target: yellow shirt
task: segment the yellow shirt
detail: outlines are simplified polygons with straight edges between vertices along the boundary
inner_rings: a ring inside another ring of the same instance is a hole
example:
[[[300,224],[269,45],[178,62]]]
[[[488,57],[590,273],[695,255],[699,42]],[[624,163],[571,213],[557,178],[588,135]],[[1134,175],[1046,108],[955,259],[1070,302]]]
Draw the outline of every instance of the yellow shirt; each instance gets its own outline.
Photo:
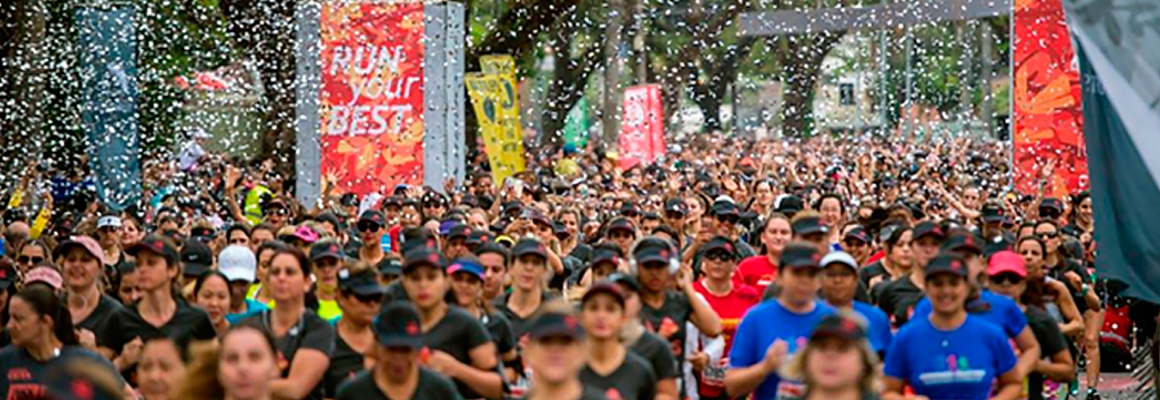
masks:
[[[262,289],[262,285],[259,283],[252,285],[249,289],[247,293],[246,298],[260,303],[266,306],[271,309],[275,308],[276,302],[272,299],[267,303],[263,302],[258,298],[258,294]]]
[[[337,318],[342,315],[342,311],[335,300],[326,300],[318,299],[319,307],[316,313],[324,320],[329,321]]]

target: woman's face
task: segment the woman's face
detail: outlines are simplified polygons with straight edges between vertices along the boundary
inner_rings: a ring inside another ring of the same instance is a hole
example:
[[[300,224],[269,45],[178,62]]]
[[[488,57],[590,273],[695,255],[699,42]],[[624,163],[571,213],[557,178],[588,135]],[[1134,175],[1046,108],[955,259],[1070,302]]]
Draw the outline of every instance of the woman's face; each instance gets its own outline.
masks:
[[[924,236],[915,241],[911,242],[911,250],[914,261],[911,265],[918,268],[922,268],[923,267],[938,254],[940,245],[938,240],[928,235],[924,235]]]
[[[1026,279],[1013,273],[1002,273],[997,275],[988,277],[988,288],[994,292],[1014,300],[1018,302],[1020,297],[1026,289]]]
[[[453,291],[460,306],[469,306],[477,303],[482,295],[482,281],[474,275],[466,272],[457,272],[451,275],[451,286]]]
[[[378,366],[382,368],[380,373],[385,374],[388,381],[397,382],[407,378],[417,366],[419,351],[420,350],[408,347],[385,347],[376,343],[377,360]]]
[[[1079,205],[1076,211],[1078,218],[1082,221],[1088,222],[1092,220],[1092,203],[1091,196],[1083,200]]]
[[[762,182],[757,185],[755,189],[755,201],[762,206],[768,207],[771,206],[775,198],[772,186],[767,182]]]
[[[581,322],[587,334],[594,338],[603,339],[609,339],[617,337],[625,320],[625,308],[609,294],[600,294],[594,296],[587,301],[583,303],[581,310]]]
[[[546,260],[536,255],[525,255],[516,259],[513,264],[509,273],[513,279],[513,286],[519,289],[527,291],[531,291],[542,285],[544,275],[546,271]]]
[[[820,268],[785,268],[783,273],[778,274],[778,280],[781,281],[782,289],[782,298],[797,303],[807,301],[816,297],[817,292],[820,288]]]
[[[266,229],[257,229],[252,231],[250,241],[251,251],[257,252],[259,247],[266,242],[274,240],[274,232]]]
[[[309,286],[309,279],[304,273],[301,265],[296,257],[287,253],[280,253],[273,256],[270,262],[268,285],[272,296],[279,303],[297,301],[303,297]]]
[[[942,273],[934,276],[927,276],[925,284],[926,297],[931,301],[932,308],[936,312],[946,314],[951,314],[964,311],[964,302],[968,293],[969,287],[965,278],[960,276],[946,273]]]
[[[167,290],[173,279],[176,279],[178,271],[176,267],[171,268],[165,258],[151,251],[142,251],[138,253],[138,265],[136,269],[138,277],[138,285],[143,292],[152,292],[158,290]]]
[[[245,232],[239,229],[235,229],[230,232],[226,242],[230,245],[250,246],[250,239]]]
[[[258,263],[257,267],[256,276],[260,282],[267,282],[268,272],[269,274],[270,263],[275,252],[267,250],[258,254]]]
[[[503,256],[495,253],[490,252],[478,255],[485,272],[485,277],[483,285],[483,292],[489,296],[489,301],[492,296],[498,296],[503,288],[506,272],[505,260]]]
[[[121,241],[121,227],[106,227],[98,229],[98,239],[102,248],[107,248],[119,245]]]
[[[574,238],[578,237],[579,231],[579,222],[577,214],[569,212],[561,215],[560,218],[561,222],[565,228],[566,231]]]
[[[20,297],[13,297],[9,303],[9,320],[6,327],[11,337],[12,344],[19,346],[26,346],[30,345],[40,338],[52,335],[51,319],[38,314],[30,304]]]
[[[821,202],[820,207],[821,221],[831,229],[836,229],[842,223],[843,217],[841,211],[842,209],[839,200],[834,198],[826,198]]]
[[[1044,274],[1043,267],[1045,256],[1043,253],[1043,247],[1037,242],[1029,240],[1024,240],[1019,246],[1018,251],[1024,261],[1028,274],[1028,278],[1038,279],[1042,279]]]
[[[180,351],[172,341],[163,339],[147,342],[141,351],[140,359],[137,365],[137,375],[139,383],[139,391],[146,400],[164,400],[169,399],[169,395],[176,387],[179,381],[185,373],[185,367],[180,355]]]
[[[401,225],[406,228],[418,227],[421,222],[421,215],[418,209],[411,205],[406,205],[401,209],[400,220]]]
[[[142,292],[137,271],[135,269],[130,272],[121,274],[121,279],[117,294],[123,304],[132,304],[138,301],[142,297]]]
[[[332,288],[338,286],[338,270],[342,262],[338,258],[332,257],[323,257],[316,260],[312,263],[314,274],[317,279],[320,286],[326,286]]]
[[[121,241],[124,246],[130,246],[136,244],[144,237],[144,233],[137,224],[137,223],[130,219],[125,219],[121,228]]]
[[[348,293],[344,291],[337,298],[338,303],[343,312],[342,318],[346,319],[348,318],[360,325],[364,325],[368,326],[373,323],[374,319],[380,311],[384,296],[380,294],[378,295],[363,296],[352,293]]]
[[[1035,230],[1035,234],[1044,242],[1047,247],[1048,255],[1057,254],[1060,244],[1059,231],[1051,224],[1039,224]]]
[[[477,230],[484,231],[488,231],[488,222],[486,216],[481,212],[474,212],[469,215],[468,220],[468,225]]]
[[[530,341],[524,350],[523,355],[527,364],[532,371],[537,380],[552,383],[565,382],[575,378],[583,367],[586,359],[583,344],[574,339],[564,336],[550,336]]]
[[[438,305],[443,301],[447,290],[447,278],[444,271],[433,266],[427,265],[423,265],[406,272],[403,278],[403,286],[410,300],[420,309],[432,309]]]
[[[96,283],[101,273],[101,268],[100,261],[83,248],[75,245],[68,250],[63,261],[62,261],[65,284],[68,288],[74,291],[79,292],[92,288]]]
[[[736,267],[736,264],[731,253],[719,250],[714,250],[704,256],[702,263],[702,268],[706,278],[718,281],[726,280],[731,278]]]
[[[788,220],[781,218],[774,218],[767,223],[761,235],[761,239],[767,250],[770,254],[779,255],[792,236],[792,230]]]
[[[810,344],[806,352],[806,373],[811,383],[819,389],[838,389],[854,387],[858,386],[863,376],[869,372],[865,370],[864,356],[856,344],[848,340],[832,337],[820,339]]]
[[[23,246],[17,259],[19,269],[23,272],[26,272],[47,259],[47,254],[44,247],[36,244],[30,244]]]
[[[911,254],[911,231],[907,231],[902,233],[899,239],[891,249],[889,256],[891,264],[905,268],[911,267],[912,265],[913,258]]]
[[[686,198],[686,204],[689,211],[687,215],[690,221],[694,221],[702,216],[704,212],[701,202],[694,198]]]
[[[195,296],[194,300],[195,304],[206,310],[215,325],[221,322],[229,312],[230,306],[230,288],[226,281],[220,277],[215,275],[206,279]]]
[[[229,333],[222,341],[219,362],[218,378],[224,389],[227,398],[238,399],[254,399],[266,397],[269,393],[269,382],[280,375],[277,365],[276,356],[263,335],[254,329],[244,328]]]

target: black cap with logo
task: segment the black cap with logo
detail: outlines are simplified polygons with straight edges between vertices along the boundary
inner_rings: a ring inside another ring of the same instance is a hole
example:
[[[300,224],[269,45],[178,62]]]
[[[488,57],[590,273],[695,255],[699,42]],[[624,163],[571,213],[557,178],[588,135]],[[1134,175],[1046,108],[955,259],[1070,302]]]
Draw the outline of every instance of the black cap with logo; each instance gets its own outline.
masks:
[[[946,235],[941,226],[934,222],[928,221],[924,221],[915,226],[912,233],[913,240],[916,241],[925,236],[933,236],[940,242],[946,239]]]
[[[417,311],[411,303],[398,301],[389,303],[375,321],[374,328],[376,336],[381,344],[386,347],[405,347],[416,349],[424,346],[423,334],[421,328],[421,322]]]
[[[213,262],[213,254],[209,247],[201,241],[196,239],[187,239],[180,254],[180,260],[183,265],[183,275],[198,276],[211,269]]]
[[[969,275],[966,264],[964,260],[958,256],[946,253],[940,253],[928,263],[924,270],[927,281],[933,276],[940,274],[951,274],[965,278]]]
[[[807,217],[795,219],[792,223],[793,234],[801,236],[813,234],[825,234],[829,232],[828,228],[823,224],[818,216],[809,216]]]
[[[672,244],[664,239],[656,237],[647,237],[642,239],[635,247],[632,256],[638,265],[644,265],[649,263],[658,262],[669,263],[676,255],[676,251]]]
[[[345,255],[341,246],[336,242],[332,240],[326,240],[314,243],[310,249],[310,260],[313,262],[323,258],[331,257],[340,260],[340,261],[344,259]]]
[[[538,240],[533,238],[522,238],[514,246],[512,250],[512,256],[516,258],[526,255],[535,255],[547,259],[548,255],[546,246]]]
[[[816,246],[802,243],[789,243],[783,250],[779,260],[779,267],[784,268],[822,268],[821,261],[823,256]]]

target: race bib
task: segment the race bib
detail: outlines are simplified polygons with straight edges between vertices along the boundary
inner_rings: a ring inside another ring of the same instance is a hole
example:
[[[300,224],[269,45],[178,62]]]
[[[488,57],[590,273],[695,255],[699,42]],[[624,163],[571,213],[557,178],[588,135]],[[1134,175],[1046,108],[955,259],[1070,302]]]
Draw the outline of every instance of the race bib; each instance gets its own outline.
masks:
[[[717,387],[724,387],[724,378],[725,374],[728,369],[728,358],[723,358],[716,363],[706,366],[701,373],[701,383],[706,386]]]
[[[805,386],[803,383],[784,379],[778,383],[776,399],[779,400],[799,400],[804,398],[805,394]]]

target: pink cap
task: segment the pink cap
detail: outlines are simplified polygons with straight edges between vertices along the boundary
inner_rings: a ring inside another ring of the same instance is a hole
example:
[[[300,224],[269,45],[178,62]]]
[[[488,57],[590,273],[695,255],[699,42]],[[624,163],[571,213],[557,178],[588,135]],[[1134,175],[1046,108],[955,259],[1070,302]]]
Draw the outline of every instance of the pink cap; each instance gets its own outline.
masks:
[[[57,290],[61,289],[63,286],[63,279],[60,273],[54,269],[47,267],[35,267],[27,272],[24,276],[25,285],[37,282],[42,282],[47,284]]]
[[[56,252],[56,259],[63,259],[70,247],[78,246],[86,250],[93,257],[100,261],[101,265],[107,264],[104,253],[99,244],[96,240],[88,236],[72,236],[67,240],[58,245]]]
[[[308,243],[313,243],[320,239],[319,234],[309,227],[305,225],[302,225],[297,228],[294,233],[294,236]]]
[[[1009,251],[1000,251],[991,256],[987,270],[988,276],[993,276],[1007,272],[1014,273],[1021,277],[1026,277],[1027,273],[1023,258],[1015,252]]]

